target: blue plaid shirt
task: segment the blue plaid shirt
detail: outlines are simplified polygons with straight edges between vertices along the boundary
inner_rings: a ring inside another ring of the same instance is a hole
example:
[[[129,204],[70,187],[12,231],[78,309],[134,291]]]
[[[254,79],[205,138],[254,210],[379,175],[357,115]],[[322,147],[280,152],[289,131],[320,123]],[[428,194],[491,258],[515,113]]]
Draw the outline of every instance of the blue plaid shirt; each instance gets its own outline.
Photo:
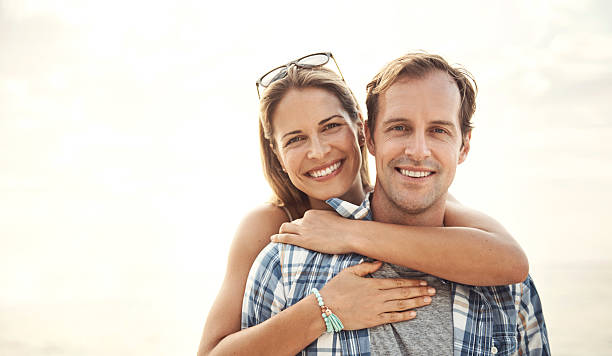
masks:
[[[539,297],[532,279],[528,277],[523,283],[496,287],[477,287],[451,283],[454,327],[453,344],[455,356],[476,355],[550,355],[547,333]],[[344,268],[360,263],[366,258],[357,254],[329,255],[286,244],[272,243],[262,250],[255,261],[248,276],[242,308],[242,329],[257,325],[299,301],[310,293],[312,287],[321,288]],[[301,355],[371,355],[368,329],[346,330],[336,333],[325,333],[302,351]],[[346,218],[372,220],[369,193],[360,207],[333,197],[326,202]]]

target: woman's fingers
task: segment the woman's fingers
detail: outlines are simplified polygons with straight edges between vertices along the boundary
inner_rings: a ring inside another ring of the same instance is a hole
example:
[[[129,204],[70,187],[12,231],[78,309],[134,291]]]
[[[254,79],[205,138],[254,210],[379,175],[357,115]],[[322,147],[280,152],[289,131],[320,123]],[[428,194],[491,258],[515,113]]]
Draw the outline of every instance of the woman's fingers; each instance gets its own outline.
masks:
[[[376,262],[363,262],[359,264],[346,268],[345,271],[348,271],[353,273],[358,276],[363,277],[378,270],[382,265],[382,262],[378,261],[374,261]]]
[[[292,222],[286,222],[282,224],[281,225],[279,229],[279,233],[298,233],[298,230],[301,223],[301,219],[297,219]]]
[[[425,296],[431,296],[435,295],[435,289],[431,287],[406,287],[390,289],[385,290],[381,291],[384,298],[388,301],[390,300],[407,299]]]
[[[280,234],[271,235],[270,238],[271,242],[282,243],[290,244],[300,246],[299,242],[300,240],[300,236],[292,233],[278,233]]]
[[[408,320],[414,319],[416,316],[416,312],[412,310],[400,312],[388,312],[379,314],[379,324],[393,323]]]
[[[423,280],[410,279],[398,278],[381,278],[379,279],[375,279],[379,289],[384,289],[382,290],[407,287],[426,286],[427,282]]]
[[[390,300],[384,303],[384,312],[389,312],[404,311],[421,307],[428,305],[432,302],[432,297],[428,296],[418,297],[408,299]]]
[[[424,280],[398,278],[390,279],[366,278],[362,277],[381,267],[381,262],[366,262],[346,268],[328,282],[321,290],[323,297],[330,307],[342,321],[347,330],[361,329],[386,323],[413,319],[417,313],[413,309],[431,304],[435,291]]]

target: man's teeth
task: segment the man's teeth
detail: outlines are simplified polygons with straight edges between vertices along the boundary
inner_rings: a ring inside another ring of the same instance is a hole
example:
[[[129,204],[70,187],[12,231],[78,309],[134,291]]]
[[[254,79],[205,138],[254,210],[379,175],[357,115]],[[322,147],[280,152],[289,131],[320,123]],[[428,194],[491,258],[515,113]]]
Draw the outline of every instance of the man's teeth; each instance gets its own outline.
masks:
[[[406,176],[412,177],[415,178],[419,178],[428,176],[432,174],[432,172],[426,171],[412,171],[404,169],[400,169],[400,173]]]
[[[326,176],[330,174],[336,170],[340,167],[341,163],[339,160],[338,162],[330,166],[325,169],[313,171],[308,172],[309,175],[316,178]]]

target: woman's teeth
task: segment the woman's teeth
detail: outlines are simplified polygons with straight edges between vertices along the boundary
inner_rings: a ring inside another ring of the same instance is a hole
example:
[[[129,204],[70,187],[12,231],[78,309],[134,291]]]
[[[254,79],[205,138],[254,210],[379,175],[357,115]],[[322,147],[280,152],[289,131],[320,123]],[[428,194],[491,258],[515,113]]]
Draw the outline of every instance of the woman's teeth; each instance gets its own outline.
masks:
[[[318,178],[321,177],[326,176],[337,170],[340,167],[341,163],[339,160],[338,162],[324,169],[313,171],[308,172],[308,174],[312,177]]]
[[[399,169],[400,173],[403,175],[415,178],[419,178],[428,176],[432,174],[434,172],[424,171],[412,171],[404,169]]]

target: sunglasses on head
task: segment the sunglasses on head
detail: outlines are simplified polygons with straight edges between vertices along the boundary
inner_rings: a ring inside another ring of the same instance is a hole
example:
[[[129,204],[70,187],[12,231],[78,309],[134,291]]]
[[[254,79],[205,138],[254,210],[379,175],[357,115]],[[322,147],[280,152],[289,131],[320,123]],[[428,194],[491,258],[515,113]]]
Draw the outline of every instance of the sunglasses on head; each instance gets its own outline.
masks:
[[[259,87],[266,88],[275,81],[282,79],[286,77],[288,68],[293,65],[300,68],[314,68],[323,66],[328,63],[330,58],[333,60],[342,79],[344,80],[343,76],[336,61],[331,52],[320,52],[318,53],[310,54],[289,62],[283,65],[277,67],[269,71],[257,80],[256,83],[258,98],[261,98]]]

